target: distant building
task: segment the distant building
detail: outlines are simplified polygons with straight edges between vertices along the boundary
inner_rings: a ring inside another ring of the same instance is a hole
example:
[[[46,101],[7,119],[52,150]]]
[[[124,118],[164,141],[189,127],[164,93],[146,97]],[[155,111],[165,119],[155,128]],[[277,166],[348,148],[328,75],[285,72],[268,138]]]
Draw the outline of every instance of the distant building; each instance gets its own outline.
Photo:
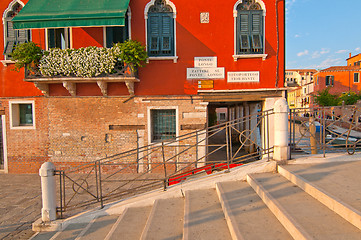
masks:
[[[313,82],[314,84],[314,79],[313,75],[317,72],[315,69],[288,69],[285,73],[285,84],[287,87],[287,91],[288,103],[291,108],[307,108],[312,106],[311,100],[311,95],[314,91]]]
[[[361,53],[354,56],[350,55],[347,60],[347,66],[333,66],[319,71],[315,76],[315,80],[314,87],[315,91],[320,91],[326,89],[324,88],[329,88],[329,92],[332,94],[336,94],[338,95],[350,91],[358,93],[361,89],[360,77],[361,71],[360,65],[361,59]]]

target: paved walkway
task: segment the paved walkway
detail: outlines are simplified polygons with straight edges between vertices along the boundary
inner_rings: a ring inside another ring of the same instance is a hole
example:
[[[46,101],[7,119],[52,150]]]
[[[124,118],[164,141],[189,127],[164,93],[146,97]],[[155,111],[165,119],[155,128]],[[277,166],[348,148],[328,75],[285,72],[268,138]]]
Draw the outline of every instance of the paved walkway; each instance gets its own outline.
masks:
[[[29,239],[33,234],[31,226],[34,221],[40,217],[41,209],[41,195],[40,178],[38,174],[8,174],[0,173],[0,239]]]

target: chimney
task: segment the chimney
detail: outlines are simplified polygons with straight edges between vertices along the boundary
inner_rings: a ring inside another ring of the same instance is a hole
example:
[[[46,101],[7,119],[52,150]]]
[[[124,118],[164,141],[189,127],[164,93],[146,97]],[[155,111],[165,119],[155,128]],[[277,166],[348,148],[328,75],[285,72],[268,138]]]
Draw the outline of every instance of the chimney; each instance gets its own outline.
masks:
[[[352,53],[349,53],[349,57],[350,59],[352,55],[350,54]]]

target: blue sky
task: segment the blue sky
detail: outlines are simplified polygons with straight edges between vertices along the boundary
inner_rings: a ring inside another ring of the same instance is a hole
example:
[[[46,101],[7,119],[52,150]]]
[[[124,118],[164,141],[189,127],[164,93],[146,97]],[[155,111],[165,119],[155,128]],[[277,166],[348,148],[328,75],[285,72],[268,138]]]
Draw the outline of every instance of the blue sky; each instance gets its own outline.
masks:
[[[286,0],[286,69],[307,68],[323,69],[332,66],[345,66],[350,52],[353,56],[361,52],[361,0]]]

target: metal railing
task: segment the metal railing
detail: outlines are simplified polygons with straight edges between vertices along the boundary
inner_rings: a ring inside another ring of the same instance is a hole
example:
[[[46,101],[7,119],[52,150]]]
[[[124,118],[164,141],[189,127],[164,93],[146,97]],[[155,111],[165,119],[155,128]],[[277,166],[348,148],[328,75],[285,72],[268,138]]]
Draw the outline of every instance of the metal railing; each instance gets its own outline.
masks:
[[[345,151],[351,155],[361,147],[361,109],[356,106],[335,106],[333,107],[304,108],[290,109],[289,120],[290,135],[289,136],[291,151],[294,155],[297,152],[312,154],[321,154],[325,157],[327,153],[336,152],[343,152]]]
[[[138,194],[157,189],[165,190],[171,186],[188,179],[209,174],[216,171],[228,170],[234,167],[263,158],[270,158],[273,148],[269,146],[269,118],[274,112],[270,110],[226,122],[218,125],[187,133],[172,140],[155,143],[134,149],[109,157],[101,159],[66,170],[57,170],[56,173],[59,177],[59,206],[57,210],[61,217],[65,217],[63,213],[72,214],[99,203],[102,208],[106,202],[120,200]]]
[[[129,65],[125,64],[122,62],[117,62],[112,72],[108,74],[103,74],[96,76],[97,79],[101,77],[113,77],[111,78],[120,77],[133,77],[138,78],[138,71],[137,69],[133,70],[133,68]],[[25,66],[25,79],[36,79],[49,78],[49,76],[43,76],[38,68],[39,67],[33,67]],[[58,75],[50,77],[54,79],[59,78],[77,78],[81,79],[81,77],[77,77],[74,75],[65,76],[61,75]]]

